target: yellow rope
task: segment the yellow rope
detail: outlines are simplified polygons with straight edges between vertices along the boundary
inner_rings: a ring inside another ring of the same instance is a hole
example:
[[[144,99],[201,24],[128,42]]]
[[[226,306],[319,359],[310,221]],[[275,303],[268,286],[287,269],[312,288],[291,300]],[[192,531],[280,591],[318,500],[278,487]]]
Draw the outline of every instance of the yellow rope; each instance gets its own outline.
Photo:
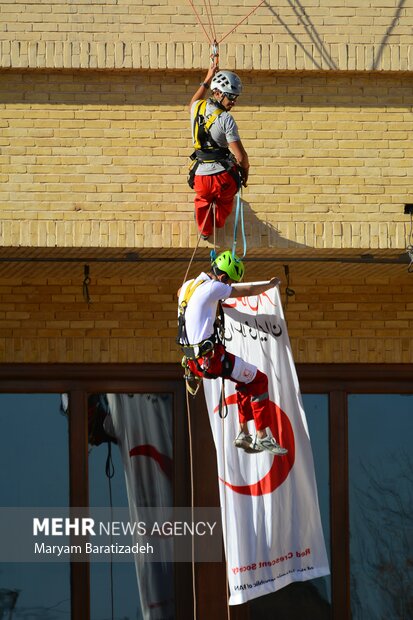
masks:
[[[186,282],[188,274],[197,250],[200,242],[201,236],[203,233],[206,221],[210,213],[212,207],[212,203],[211,203],[208,210],[203,222],[201,231],[199,233],[196,246],[195,247],[188,265],[183,281],[182,286]]]

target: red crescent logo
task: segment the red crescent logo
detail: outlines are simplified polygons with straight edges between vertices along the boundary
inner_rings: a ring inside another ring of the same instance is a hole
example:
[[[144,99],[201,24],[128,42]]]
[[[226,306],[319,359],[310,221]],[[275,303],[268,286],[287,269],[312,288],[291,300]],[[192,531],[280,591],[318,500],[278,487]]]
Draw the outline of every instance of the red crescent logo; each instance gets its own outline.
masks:
[[[271,422],[270,428],[274,436],[281,445],[289,450],[285,456],[274,456],[272,466],[266,475],[255,483],[244,485],[234,485],[221,478],[220,479],[224,484],[236,493],[253,496],[258,496],[271,493],[285,481],[294,464],[295,458],[295,444],[293,428],[287,415],[274,402],[269,401]],[[237,398],[236,394],[231,394],[225,401],[227,405],[231,405],[236,404]],[[251,455],[248,458],[260,458],[259,454],[255,456]]]

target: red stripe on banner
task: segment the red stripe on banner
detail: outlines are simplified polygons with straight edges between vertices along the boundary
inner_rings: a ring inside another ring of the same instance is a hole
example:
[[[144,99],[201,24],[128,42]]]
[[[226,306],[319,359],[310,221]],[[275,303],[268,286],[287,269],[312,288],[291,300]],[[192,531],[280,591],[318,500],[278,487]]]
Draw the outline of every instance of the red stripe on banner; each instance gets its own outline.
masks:
[[[154,459],[158,464],[163,472],[172,483],[173,463],[171,458],[159,452],[155,446],[147,444],[135,446],[129,453],[130,457],[139,456],[145,456]]]
[[[295,458],[295,444],[293,428],[287,415],[273,402],[269,400],[270,412],[270,428],[273,435],[282,446],[288,449],[288,453],[283,456],[274,456],[272,466],[266,475],[255,483],[244,485],[234,485],[220,477],[220,479],[224,484],[235,492],[241,494],[254,496],[258,496],[271,493],[285,481],[294,464]],[[224,400],[228,406],[236,404],[237,400],[236,394],[232,394]],[[218,407],[216,407],[214,413],[218,412]]]

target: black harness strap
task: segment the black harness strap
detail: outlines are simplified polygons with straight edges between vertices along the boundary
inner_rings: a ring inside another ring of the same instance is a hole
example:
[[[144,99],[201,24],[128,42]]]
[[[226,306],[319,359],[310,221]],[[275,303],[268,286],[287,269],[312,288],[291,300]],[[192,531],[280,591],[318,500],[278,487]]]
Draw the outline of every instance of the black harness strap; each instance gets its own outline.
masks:
[[[193,163],[190,167],[188,178],[188,183],[192,190],[194,186],[194,180],[197,169],[201,163],[212,163],[216,162],[222,165],[226,171],[230,173],[237,185],[237,189],[240,189],[242,180],[241,176],[231,151],[226,147],[220,147],[210,134],[210,128],[218,116],[216,113],[215,118],[208,122],[200,111],[205,107],[201,104],[205,103],[206,110],[206,102],[202,101],[197,107],[194,120],[194,134],[196,138],[195,146],[197,147],[190,157]],[[222,113],[226,108],[222,108],[219,103],[214,103]]]

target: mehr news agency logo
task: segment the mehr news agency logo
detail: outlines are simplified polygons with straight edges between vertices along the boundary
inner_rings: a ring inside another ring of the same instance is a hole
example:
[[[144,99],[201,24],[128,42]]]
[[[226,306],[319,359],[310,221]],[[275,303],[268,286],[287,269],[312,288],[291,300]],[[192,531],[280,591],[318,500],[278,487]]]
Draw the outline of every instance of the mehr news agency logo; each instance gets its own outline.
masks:
[[[34,554],[39,556],[46,555],[59,557],[63,555],[123,555],[157,555],[154,547],[155,541],[166,541],[180,537],[200,537],[209,538],[214,536],[217,521],[202,520],[198,521],[154,521],[150,522],[140,521],[98,521],[90,517],[51,517],[41,518],[33,517],[33,536],[50,538],[59,537],[70,537],[70,544],[50,544],[51,540],[34,542]],[[94,537],[104,537],[105,543],[101,544],[88,540],[77,541],[77,538],[89,539]],[[124,539],[130,541],[132,536],[133,544],[120,544]],[[121,542],[111,542],[116,537],[122,538]]]

